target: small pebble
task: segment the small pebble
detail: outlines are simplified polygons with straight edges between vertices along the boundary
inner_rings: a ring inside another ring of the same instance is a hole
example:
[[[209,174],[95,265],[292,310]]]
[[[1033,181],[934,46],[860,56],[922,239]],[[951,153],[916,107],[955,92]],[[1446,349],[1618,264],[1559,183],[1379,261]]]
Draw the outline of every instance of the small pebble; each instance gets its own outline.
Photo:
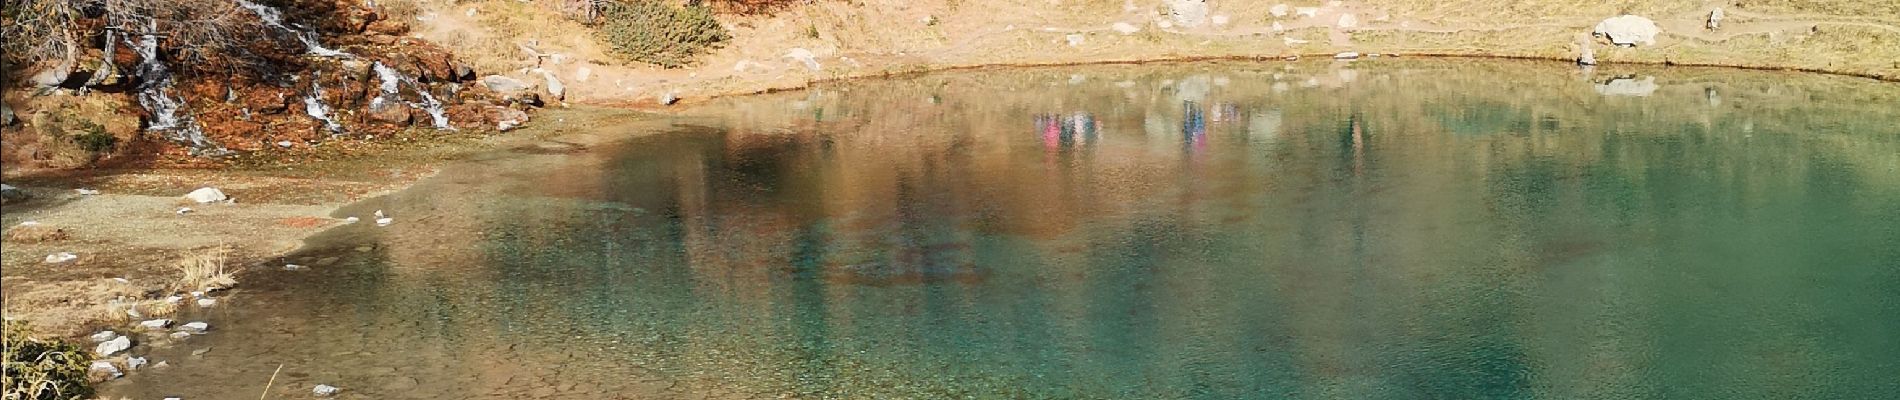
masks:
[[[177,214],[182,215],[194,212],[194,210],[188,207],[181,207],[175,211]]]
[[[284,270],[289,271],[297,271],[304,270],[306,267],[302,265],[294,264],[287,264],[284,266]]]
[[[80,188],[82,189],[75,189],[79,195],[87,196],[98,195],[102,193],[98,190]]]

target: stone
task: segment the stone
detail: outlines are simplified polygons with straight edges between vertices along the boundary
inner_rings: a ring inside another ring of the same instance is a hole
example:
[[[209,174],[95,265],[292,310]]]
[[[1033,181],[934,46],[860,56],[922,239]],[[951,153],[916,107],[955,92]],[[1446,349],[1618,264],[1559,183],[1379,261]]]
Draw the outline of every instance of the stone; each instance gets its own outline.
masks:
[[[194,349],[191,353],[192,356],[202,356],[210,352],[211,348],[207,347],[207,348]]]
[[[372,101],[367,111],[371,119],[377,122],[398,126],[409,126],[414,119],[411,106],[398,101],[385,101],[380,98]]]
[[[302,265],[294,264],[287,264],[282,268],[287,271],[300,271],[306,269],[306,267]]]
[[[541,71],[545,82],[545,89],[547,94],[553,99],[557,101],[564,101],[565,97],[565,86],[552,72],[546,71]]]
[[[1594,54],[1593,48],[1586,44],[1580,48],[1580,55],[1576,61],[1579,65],[1586,66],[1591,66],[1598,65],[1598,62]]]
[[[1111,28],[1117,32],[1125,35],[1139,32],[1139,28],[1131,24],[1124,22],[1115,22]]]
[[[1360,53],[1349,51],[1335,54],[1334,57],[1336,59],[1346,60],[1357,59],[1361,57]]]
[[[476,79],[476,72],[470,64],[458,63],[453,68],[454,77],[456,81],[467,81]]]
[[[504,107],[490,107],[484,110],[484,118],[499,131],[508,131],[520,127],[529,121],[529,115],[522,111]]]
[[[65,82],[70,76],[76,67],[76,61],[72,60],[66,60],[66,61],[53,64],[42,67],[39,71],[31,76],[30,81],[35,87],[46,88],[50,88],[59,86]],[[68,55],[72,55],[69,51]]]
[[[680,99],[676,91],[668,91],[663,94],[659,100],[660,104],[665,105],[672,105],[677,103]]]
[[[174,321],[169,319],[154,319],[139,322],[139,326],[144,329],[153,330],[163,330],[168,328],[172,325]]]
[[[1295,13],[1301,17],[1306,18],[1310,18],[1317,17],[1319,11],[1319,7],[1295,7]]]
[[[1085,41],[1085,37],[1080,34],[1069,34],[1065,36],[1066,43],[1070,46],[1078,46],[1082,45]]]
[[[153,368],[163,368],[168,367],[170,366],[168,362],[166,361],[160,361],[152,365]]]
[[[25,200],[30,197],[25,191],[11,185],[0,184],[0,204],[16,202]]]
[[[188,332],[178,331],[180,332],[174,332],[168,335],[173,339],[182,339],[190,337],[192,334]]]
[[[1277,4],[1268,9],[1271,15],[1277,18],[1285,17],[1289,15],[1291,11],[1291,7],[1288,5],[1283,3],[1281,4]]]
[[[481,78],[481,84],[485,87],[492,91],[500,93],[505,93],[525,91],[531,89],[532,85],[524,81],[504,76],[496,75],[490,75],[485,77]]]
[[[148,360],[144,357],[132,357],[127,360],[127,369],[136,370],[148,364]]]
[[[1339,17],[1335,26],[1340,29],[1353,29],[1357,27],[1359,23],[1355,14],[1351,13],[1345,13]]]
[[[1661,33],[1661,29],[1656,25],[1654,21],[1647,18],[1633,15],[1623,15],[1604,20],[1595,26],[1593,34],[1609,38],[1612,43],[1621,46],[1654,45],[1656,36]]]
[[[80,188],[75,190],[76,193],[83,196],[93,196],[100,195],[102,192],[96,189]]]
[[[816,60],[816,55],[809,50],[802,48],[793,48],[786,53],[785,58],[790,58],[803,64],[811,71],[815,72],[821,70],[821,66]]]
[[[180,332],[183,332],[193,334],[202,334],[208,331],[208,323],[202,322],[190,322],[180,326]]]
[[[88,376],[93,379],[102,381],[107,380],[116,379],[124,375],[122,371],[115,365],[109,361],[103,360],[99,360],[91,362],[88,372]]]
[[[121,336],[101,343],[95,348],[95,352],[101,356],[111,356],[127,350],[131,348],[132,344],[128,337]]]
[[[63,263],[75,260],[78,258],[75,254],[68,252],[61,252],[59,253],[51,254],[45,257],[44,263],[51,264],[56,264]]]
[[[1225,15],[1214,15],[1209,18],[1209,22],[1217,26],[1222,26],[1227,25],[1230,21],[1229,17]]]
[[[200,298],[196,300],[196,305],[200,307],[211,307],[216,305],[217,300],[213,298]]]
[[[1720,23],[1725,17],[1725,13],[1723,9],[1718,7],[1711,11],[1707,24],[1707,28],[1711,30],[1719,29]]]
[[[113,331],[106,330],[108,331],[101,331],[94,334],[89,337],[94,343],[109,341],[119,337],[120,335]]]
[[[1167,0],[1168,16],[1177,25],[1189,28],[1200,26],[1208,22],[1208,8],[1206,0]]]
[[[332,396],[338,393],[340,389],[336,387],[325,384],[318,384],[313,388],[312,392],[315,396],[324,397]]]
[[[210,187],[202,187],[191,192],[185,195],[185,198],[201,204],[223,201],[229,199],[221,190]]]

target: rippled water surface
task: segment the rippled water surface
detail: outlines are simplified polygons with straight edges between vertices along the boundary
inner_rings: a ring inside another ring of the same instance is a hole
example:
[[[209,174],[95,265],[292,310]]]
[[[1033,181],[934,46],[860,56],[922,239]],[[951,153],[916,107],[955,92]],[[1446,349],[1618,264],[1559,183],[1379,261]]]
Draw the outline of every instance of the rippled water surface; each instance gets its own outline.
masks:
[[[384,208],[398,220],[387,228],[358,223],[326,233],[289,261],[314,266],[305,272],[253,270],[244,289],[206,316],[216,332],[150,353],[174,365],[109,384],[109,394],[253,399],[281,364],[272,392],[295,399],[320,382],[343,387],[343,398],[1308,398],[1323,399],[1512,398],[1831,399],[1900,397],[1900,109],[1900,85],[1839,77],[1725,70],[1606,67],[1587,73],[1559,64],[1386,59],[1351,63],[1224,63],[957,72],[715,101],[670,117],[582,127],[628,138],[609,142],[548,143],[460,165],[415,188],[344,211],[353,216]]]

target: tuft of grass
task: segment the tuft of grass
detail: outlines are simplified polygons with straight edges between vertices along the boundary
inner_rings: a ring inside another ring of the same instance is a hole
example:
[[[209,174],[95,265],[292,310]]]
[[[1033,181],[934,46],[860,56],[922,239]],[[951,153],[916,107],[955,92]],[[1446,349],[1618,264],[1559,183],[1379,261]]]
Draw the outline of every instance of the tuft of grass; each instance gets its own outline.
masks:
[[[5,389],[0,398],[11,400],[58,400],[90,398],[94,393],[88,383],[87,374],[92,360],[90,354],[79,346],[65,342],[34,337],[25,321],[4,321],[3,349],[4,357],[4,382],[0,382],[0,387]]]
[[[702,6],[675,7],[655,0],[623,0],[609,2],[602,9],[602,20],[596,31],[615,54],[630,60],[656,65],[666,68],[679,68],[691,65],[699,55],[709,51],[730,38],[724,27],[720,25],[709,8]]]
[[[39,243],[61,241],[69,238],[69,234],[62,229],[49,226],[43,225],[16,226],[6,231],[1,240],[14,243]]]
[[[230,252],[229,247],[215,247],[193,254],[178,262],[177,267],[182,275],[178,283],[183,290],[214,290],[225,289],[236,285],[235,270],[227,270],[226,261]]]

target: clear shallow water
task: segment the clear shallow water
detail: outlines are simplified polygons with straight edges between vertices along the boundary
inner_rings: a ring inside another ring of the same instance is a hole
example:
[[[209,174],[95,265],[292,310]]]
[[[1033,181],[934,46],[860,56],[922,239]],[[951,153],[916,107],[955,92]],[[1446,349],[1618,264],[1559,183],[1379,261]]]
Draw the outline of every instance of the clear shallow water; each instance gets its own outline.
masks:
[[[667,131],[614,143],[548,144],[459,166],[416,188],[345,211],[352,216],[385,209],[399,219],[393,227],[350,226],[327,233],[290,261],[318,265],[305,272],[260,271],[210,319],[218,332],[151,353],[178,366],[113,382],[109,394],[250,399],[283,364],[274,392],[301,397],[317,382],[342,386],[346,398],[1711,398],[1892,398],[1900,394],[1900,235],[1900,86],[1838,77],[1723,70],[1608,68],[1587,75],[1557,64],[1405,60],[1334,63],[1226,63],[963,72],[717,101],[670,120]],[[651,132],[651,123],[626,122],[601,131]]]

